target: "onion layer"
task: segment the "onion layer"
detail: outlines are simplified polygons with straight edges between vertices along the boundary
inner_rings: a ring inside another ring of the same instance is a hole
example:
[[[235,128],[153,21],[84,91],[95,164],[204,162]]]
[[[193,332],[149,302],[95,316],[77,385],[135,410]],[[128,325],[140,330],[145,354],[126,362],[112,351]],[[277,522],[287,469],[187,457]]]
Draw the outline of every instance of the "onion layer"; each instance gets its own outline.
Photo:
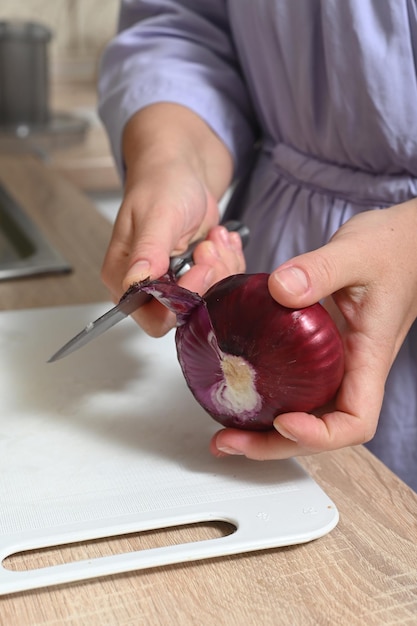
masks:
[[[177,315],[176,343],[178,359],[188,386],[197,400],[210,415],[224,426],[254,430],[270,430],[275,417],[281,413],[295,411],[312,411],[321,407],[332,399],[340,385],[344,370],[343,346],[340,334],[327,311],[319,304],[300,309],[289,309],[278,304],[268,292],[268,274],[238,274],[224,279],[209,289],[204,297],[180,287],[168,277],[155,281],[143,281],[135,287],[153,296]]]

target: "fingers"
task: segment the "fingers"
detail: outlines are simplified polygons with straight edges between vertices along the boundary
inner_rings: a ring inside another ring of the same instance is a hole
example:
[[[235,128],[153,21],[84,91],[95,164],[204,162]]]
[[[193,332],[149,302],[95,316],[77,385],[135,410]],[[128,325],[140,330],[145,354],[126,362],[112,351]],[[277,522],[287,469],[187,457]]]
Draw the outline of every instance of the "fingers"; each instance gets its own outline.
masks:
[[[416,266],[417,260],[415,241],[415,232],[417,217],[415,202],[412,201],[386,209],[367,211],[356,215],[345,223],[334,235],[328,244],[314,251],[295,257],[278,267],[270,276],[269,285],[271,295],[283,305],[293,307],[306,306],[318,301],[344,287],[355,288],[350,295],[354,298],[360,298],[370,285],[377,285],[382,292],[391,282],[398,292],[398,296],[409,300],[410,286],[416,283],[416,274],[409,269]],[[403,279],[408,276],[408,281]]]
[[[281,304],[292,307],[308,306],[331,295],[333,302],[343,320],[341,325],[345,356],[345,371],[343,380],[331,410],[320,410],[320,417],[311,414],[295,412],[278,415],[274,421],[274,429],[267,433],[257,433],[226,429],[217,433],[211,441],[211,453],[221,456],[228,454],[242,454],[254,459],[279,459],[331,450],[363,443],[371,439],[376,430],[383,400],[385,383],[391,366],[401,344],[417,314],[417,255],[415,243],[415,231],[417,216],[415,203],[406,203],[393,208],[359,214],[341,227],[328,244],[317,250],[296,257],[283,264],[269,277],[270,294]]]
[[[352,254],[352,248],[344,241],[335,240],[317,250],[295,257],[272,272],[269,278],[269,288],[272,296],[284,306],[295,307],[308,306],[339,290],[346,285],[359,284],[366,282],[366,277],[364,273],[364,264],[359,264],[355,254]]]
[[[103,263],[102,274],[103,281],[113,294],[119,297],[126,291],[131,284],[149,277],[156,278],[164,274],[167,270],[169,262],[169,251],[173,248],[176,235],[176,230],[169,220],[165,219],[156,211],[148,216],[142,224],[138,216],[125,205],[120,211],[114,226],[113,232],[109,247]]]
[[[253,432],[234,429],[225,429],[218,432],[212,439],[209,450],[216,456],[242,455],[254,460],[277,460],[289,458],[296,456],[304,456],[324,451],[333,450],[346,446],[363,443],[362,439],[355,437],[346,439],[338,445],[332,438],[325,419],[319,418],[313,415],[304,413],[290,413],[280,416],[280,421],[274,423],[274,429],[266,432]],[[335,412],[330,415],[335,424],[341,418],[348,422],[352,418]]]
[[[242,242],[238,233],[234,232],[228,232],[226,228],[221,225],[212,229],[209,233],[206,240],[197,246],[194,253],[194,261],[195,265],[185,278],[184,284],[187,288],[192,289],[191,282],[195,268],[201,267],[210,268],[205,277],[205,284],[201,286],[197,285],[197,291],[202,294],[212,285],[223,278],[232,274],[241,273],[245,271],[245,261],[242,248]]]
[[[354,288],[359,292],[369,284],[381,272],[381,241],[376,241],[375,233],[378,227],[378,222],[383,221],[381,212],[368,212],[356,216],[341,227],[327,244],[316,250],[297,256],[278,267],[271,275],[269,281],[269,287],[272,296],[285,306],[296,307],[307,306],[319,301],[343,288],[349,287]],[[384,225],[379,225],[381,232],[381,238]],[[373,251],[375,245],[377,249]]]
[[[284,438],[275,430],[264,432],[253,432],[227,428],[216,433],[213,437],[210,444],[210,450],[213,455],[218,457],[240,455],[245,456],[250,459],[263,461],[289,458],[298,454],[299,449],[297,443]]]
[[[335,411],[320,418],[308,413],[291,413],[280,415],[275,421],[273,430],[265,432],[253,432],[234,429],[225,429],[218,432],[212,439],[210,449],[215,456],[242,455],[254,460],[273,460],[284,459],[296,456],[303,456],[364,443],[372,438],[376,426],[377,418],[372,421],[372,428],[367,416],[356,416],[339,411]]]
[[[316,453],[364,443],[373,437],[380,413],[388,367],[380,357],[378,350],[365,338],[352,339],[353,347],[348,347],[345,375],[331,411],[324,413],[321,417],[301,412],[288,413],[277,416],[274,421],[274,429],[265,433],[228,429],[221,430],[213,437],[210,448],[212,453],[218,457],[233,454],[241,454],[256,460],[280,459]]]
[[[245,264],[240,237],[236,232],[229,233],[222,225],[212,229],[208,234],[208,238],[197,246],[194,252],[194,265],[177,281],[181,286],[202,295],[216,282],[231,274],[243,272],[245,268]],[[155,300],[153,300],[131,315],[149,335],[156,337],[162,336],[176,325],[176,317]]]
[[[133,182],[128,187],[113,229],[113,233],[103,265],[102,274],[103,281],[110,290],[114,298],[118,299],[131,284],[147,278],[156,279],[167,272],[170,257],[184,252],[190,242],[203,238],[218,221],[218,206],[216,201],[198,178],[183,165],[176,163],[157,172],[151,170],[137,179],[133,176]]]

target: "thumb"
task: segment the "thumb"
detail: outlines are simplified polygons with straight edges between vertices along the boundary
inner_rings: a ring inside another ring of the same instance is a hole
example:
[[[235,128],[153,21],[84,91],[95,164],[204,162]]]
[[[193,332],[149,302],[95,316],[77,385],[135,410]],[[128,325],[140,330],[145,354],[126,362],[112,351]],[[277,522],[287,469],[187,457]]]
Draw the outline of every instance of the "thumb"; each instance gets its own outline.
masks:
[[[308,306],[317,302],[344,287],[357,284],[361,280],[359,256],[352,253],[351,245],[347,251],[344,243],[335,240],[318,249],[295,257],[284,263],[271,273],[268,285],[272,297],[284,306],[295,308]]]
[[[131,284],[142,281],[148,278],[155,279],[165,274],[168,268],[169,262],[168,246],[164,246],[161,241],[146,244],[139,240],[131,253],[129,266],[123,280],[123,288],[127,290]]]
[[[175,248],[176,241],[179,236],[176,231],[176,227],[167,219],[155,219],[151,217],[143,224],[138,225],[134,230],[129,252],[129,257],[123,283],[124,289],[133,283],[149,277],[153,279],[162,275],[167,271],[172,250]]]

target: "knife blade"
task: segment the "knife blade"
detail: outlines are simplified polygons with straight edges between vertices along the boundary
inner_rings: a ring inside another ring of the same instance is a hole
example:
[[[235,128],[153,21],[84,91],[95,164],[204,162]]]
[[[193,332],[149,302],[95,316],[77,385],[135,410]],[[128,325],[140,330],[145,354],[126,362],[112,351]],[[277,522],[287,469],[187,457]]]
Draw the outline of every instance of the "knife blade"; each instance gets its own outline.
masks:
[[[84,346],[97,337],[127,317],[153,298],[150,295],[128,289],[119,301],[119,303],[94,321],[92,321],[80,332],[73,337],[48,359],[48,363],[54,362],[65,357]],[[203,240],[201,239],[191,244],[183,255],[172,257],[170,263],[170,269],[176,278],[182,276],[185,272],[189,270],[193,263],[193,254],[196,247]],[[239,221],[231,220],[222,224],[230,232],[238,232],[241,238],[243,247],[247,244],[249,237],[249,229]]]

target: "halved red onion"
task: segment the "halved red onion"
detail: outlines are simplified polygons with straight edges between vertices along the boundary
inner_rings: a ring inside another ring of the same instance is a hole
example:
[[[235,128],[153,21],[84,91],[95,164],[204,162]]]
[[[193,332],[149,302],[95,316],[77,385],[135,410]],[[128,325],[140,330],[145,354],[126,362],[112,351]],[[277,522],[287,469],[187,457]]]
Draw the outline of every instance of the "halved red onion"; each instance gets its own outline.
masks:
[[[333,398],[340,385],[344,370],[344,361],[342,339],[331,317],[321,305],[317,304],[301,309],[289,309],[278,304],[271,296],[268,289],[268,273],[255,274],[239,274],[226,278],[215,285],[202,297],[179,286],[168,277],[155,281],[145,281],[136,287],[153,296],[177,315],[176,343],[178,359],[188,385],[197,400],[212,417],[224,426],[254,430],[271,429],[274,418],[281,413],[293,411],[312,411],[321,407]]]

